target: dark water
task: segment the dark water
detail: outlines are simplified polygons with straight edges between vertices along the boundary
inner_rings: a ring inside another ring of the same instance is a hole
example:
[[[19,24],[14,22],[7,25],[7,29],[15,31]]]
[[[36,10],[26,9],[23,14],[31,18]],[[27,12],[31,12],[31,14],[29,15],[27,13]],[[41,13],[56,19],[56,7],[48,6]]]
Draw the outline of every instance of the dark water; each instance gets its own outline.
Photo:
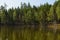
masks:
[[[0,36],[1,37],[0,40],[17,40],[17,39],[19,40],[25,37],[25,36],[24,36],[25,34],[29,34],[30,36],[29,31],[30,33],[33,33],[34,31],[37,31],[39,26],[38,25],[2,25],[0,26]],[[16,37],[15,39],[14,37]],[[21,37],[23,37],[21,38]],[[26,35],[27,36],[27,35]]]
[[[60,33],[56,33],[56,34],[53,31],[52,29],[47,30],[47,32],[46,31],[45,32],[42,29],[40,25],[0,25],[0,40],[55,40],[55,39],[60,40]],[[56,34],[57,34],[57,35]],[[55,35],[56,35],[56,36]]]

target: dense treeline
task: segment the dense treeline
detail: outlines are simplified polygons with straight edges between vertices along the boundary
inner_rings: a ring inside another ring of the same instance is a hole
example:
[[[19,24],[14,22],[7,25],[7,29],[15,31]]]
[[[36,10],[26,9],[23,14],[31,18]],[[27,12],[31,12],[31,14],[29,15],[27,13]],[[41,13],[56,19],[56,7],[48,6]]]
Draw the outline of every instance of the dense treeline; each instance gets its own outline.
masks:
[[[60,1],[56,1],[53,5],[51,5],[47,3],[43,5],[37,6],[39,7],[34,6],[32,7],[29,2],[27,5],[26,3],[22,4],[21,2],[21,7],[15,8],[16,9],[12,8],[8,9],[7,11],[6,7],[6,3],[5,6],[1,6],[0,8],[0,36],[0,40],[60,40],[60,24],[56,24],[59,23],[60,23]],[[54,25],[47,25],[51,23]],[[30,25],[29,24],[33,24],[34,25]],[[6,25],[4,25],[1,25],[2,24],[4,24]],[[10,25],[7,25],[6,24],[8,24]],[[22,25],[23,24],[24,24],[26,25]],[[19,24],[20,24],[21,24],[20,26]],[[12,25],[11,26],[11,24],[12,24]],[[17,24],[17,25],[16,26],[16,24]],[[27,24],[29,25],[27,25],[26,24]],[[37,24],[39,25],[36,25]]]
[[[27,3],[22,4],[21,2],[21,7],[15,8],[16,9],[12,8],[7,10],[6,7],[7,6],[1,6],[0,9],[0,24],[34,24],[47,23],[54,22],[54,20],[56,20],[58,24],[60,21],[60,1],[56,1],[53,5],[51,5],[47,3],[43,5],[41,5],[38,7],[35,6],[31,7],[30,3],[26,4]]]

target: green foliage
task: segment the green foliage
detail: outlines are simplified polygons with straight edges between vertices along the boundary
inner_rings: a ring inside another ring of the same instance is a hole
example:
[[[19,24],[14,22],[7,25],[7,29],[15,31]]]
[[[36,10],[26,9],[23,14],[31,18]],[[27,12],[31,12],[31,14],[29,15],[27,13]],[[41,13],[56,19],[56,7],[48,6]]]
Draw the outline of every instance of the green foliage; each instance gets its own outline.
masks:
[[[59,3],[56,8],[56,12],[58,16],[58,20],[60,20],[60,3]]]
[[[1,9],[0,13],[0,17],[1,23],[4,23],[2,24],[7,23],[12,23],[10,24],[16,23],[14,24],[19,23],[28,23],[26,24],[31,23],[40,23],[41,21],[45,21],[50,22],[54,20],[60,20],[60,13],[59,15],[60,9],[59,10],[60,6],[60,1],[56,1],[53,5],[51,5],[47,3],[38,7],[34,6],[32,8],[29,2],[28,4],[24,3],[22,4],[21,2],[21,7],[16,8],[14,9],[15,8],[9,9],[7,11],[6,7],[2,6],[0,7]],[[53,18],[54,16],[55,18],[56,19]]]
[[[48,14],[48,18],[47,16],[48,21],[52,21],[53,19],[53,7],[51,7],[49,13]]]

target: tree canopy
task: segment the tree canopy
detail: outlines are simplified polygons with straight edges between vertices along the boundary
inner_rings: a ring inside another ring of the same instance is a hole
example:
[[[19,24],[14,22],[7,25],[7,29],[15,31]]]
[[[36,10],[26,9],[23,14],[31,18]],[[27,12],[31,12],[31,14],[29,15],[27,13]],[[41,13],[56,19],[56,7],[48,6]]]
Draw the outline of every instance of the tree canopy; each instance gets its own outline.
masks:
[[[54,21],[52,20],[57,20],[55,21],[60,22],[60,1],[56,1],[53,5],[51,5],[47,3],[43,5],[41,5],[38,7],[35,6],[35,4],[32,8],[29,2],[28,5],[26,3],[22,4],[21,2],[21,7],[15,8],[16,9],[12,8],[11,8],[7,10],[6,7],[7,6],[1,6],[0,9],[0,24],[23,24],[21,23],[28,24],[36,24],[34,23],[39,24],[42,22],[49,22],[47,23],[52,22]]]

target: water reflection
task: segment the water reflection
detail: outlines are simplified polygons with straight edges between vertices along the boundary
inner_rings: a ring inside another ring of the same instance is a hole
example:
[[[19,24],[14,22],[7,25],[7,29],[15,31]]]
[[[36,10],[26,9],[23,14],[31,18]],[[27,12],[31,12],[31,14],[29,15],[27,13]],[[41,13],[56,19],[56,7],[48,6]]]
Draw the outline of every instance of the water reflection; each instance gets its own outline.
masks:
[[[43,32],[41,27],[39,26],[41,25],[0,25],[1,30],[0,31],[0,40],[44,40],[45,37],[46,39],[47,40],[54,40],[54,36],[53,29],[50,29],[48,28],[47,32]],[[60,35],[59,31],[58,33],[59,29],[57,32],[57,40],[58,38],[59,40],[58,36],[59,37],[58,35]],[[43,35],[46,34],[45,36]]]
[[[1,37],[0,39],[3,40],[20,40],[21,38],[21,40],[26,37],[27,39],[27,36],[24,36],[29,34],[29,36],[34,33],[35,29],[36,31],[38,27],[38,25],[0,25],[1,29],[0,36],[1,34],[0,38]]]

